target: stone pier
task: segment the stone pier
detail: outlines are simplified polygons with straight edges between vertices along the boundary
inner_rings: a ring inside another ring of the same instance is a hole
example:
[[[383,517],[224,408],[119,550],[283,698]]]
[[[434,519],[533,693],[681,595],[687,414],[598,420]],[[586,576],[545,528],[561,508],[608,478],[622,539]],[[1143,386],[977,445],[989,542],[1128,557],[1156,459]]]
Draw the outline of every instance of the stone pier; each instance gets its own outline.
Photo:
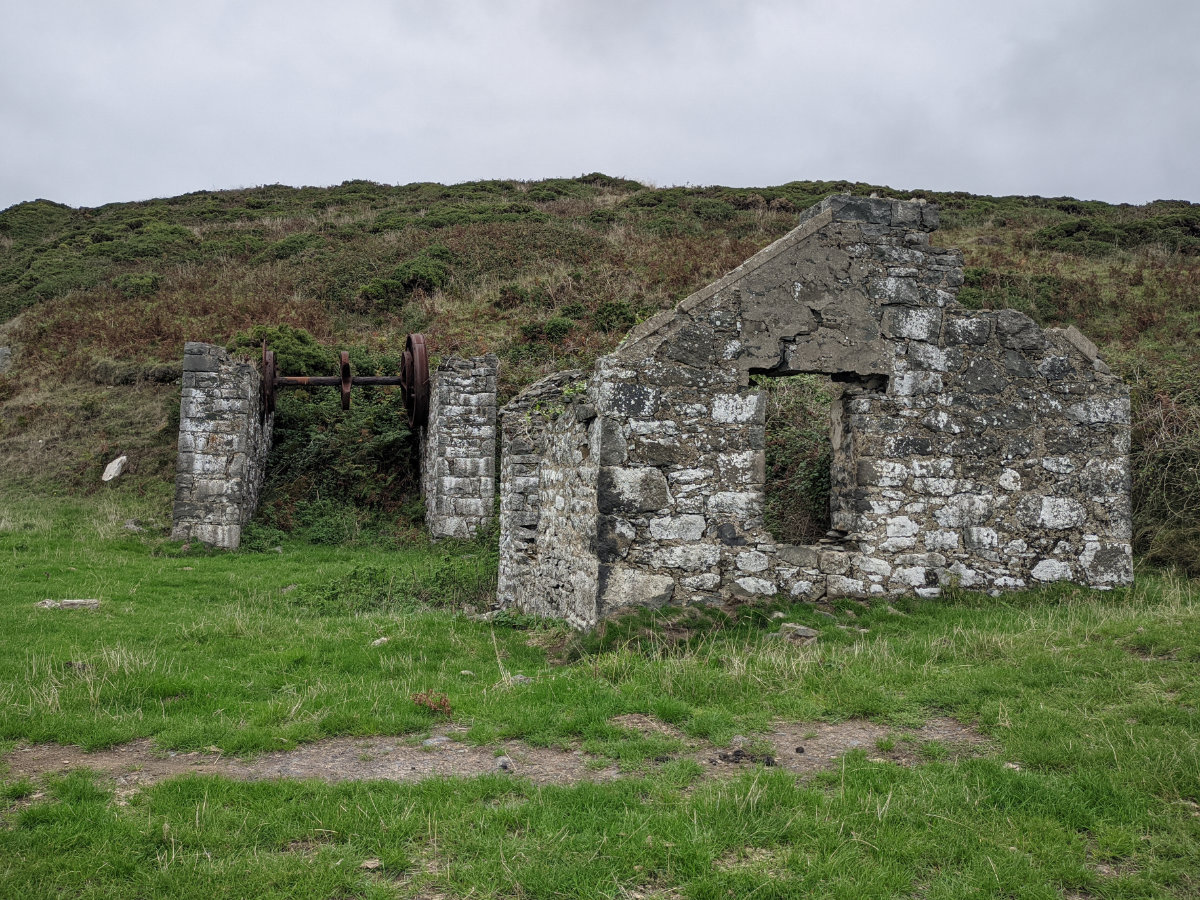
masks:
[[[240,542],[242,528],[255,512],[265,472],[266,461],[271,445],[272,417],[263,416],[260,373],[252,362],[233,358],[223,347],[189,341],[185,346],[182,380],[178,460],[173,513],[172,539],[199,542],[226,549],[236,549]]]
[[[421,435],[422,482],[425,498],[427,527],[434,538],[469,538],[490,525],[494,517],[498,357],[490,355],[464,358],[453,356],[442,362],[430,376],[430,403],[428,424]]]

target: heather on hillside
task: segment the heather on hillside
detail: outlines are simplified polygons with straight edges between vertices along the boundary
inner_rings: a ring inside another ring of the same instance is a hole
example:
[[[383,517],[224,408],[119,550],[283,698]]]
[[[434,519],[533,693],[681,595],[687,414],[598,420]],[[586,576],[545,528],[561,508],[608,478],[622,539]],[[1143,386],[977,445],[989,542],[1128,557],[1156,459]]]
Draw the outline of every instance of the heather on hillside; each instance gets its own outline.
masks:
[[[0,377],[0,452],[5,482],[59,491],[92,490],[109,453],[129,452],[136,489],[166,491],[172,471],[175,390],[170,385],[185,339],[233,344],[259,326],[289,326],[329,354],[344,348],[384,366],[411,330],[425,332],[435,353],[500,353],[504,396],[550,371],[583,366],[615,346],[632,324],[682,299],[792,228],[799,212],[833,192],[922,197],[941,204],[943,227],[934,240],[964,250],[967,268],[960,300],[971,308],[1018,308],[1045,325],[1076,324],[1094,340],[1134,390],[1135,545],[1143,557],[1200,572],[1200,396],[1193,379],[1200,366],[1200,206],[1167,200],[1134,207],[1063,198],[978,196],[838,182],[795,182],[768,188],[655,188],[593,172],[580,178],[391,186],[356,180],[331,188],[256,187],[76,210],[41,199],[0,211],[0,323],[0,343],[18,347],[17,364]],[[334,456],[345,478],[338,486],[372,522],[401,513],[412,474],[388,481],[371,453],[384,447],[399,467],[406,458],[389,415],[338,425],[319,398],[286,412],[294,426],[281,445]],[[277,477],[266,528],[295,522],[306,482]],[[807,472],[820,449],[781,439],[772,469],[784,474]],[[345,436],[365,432],[369,465]],[[281,456],[277,472],[295,462]]]

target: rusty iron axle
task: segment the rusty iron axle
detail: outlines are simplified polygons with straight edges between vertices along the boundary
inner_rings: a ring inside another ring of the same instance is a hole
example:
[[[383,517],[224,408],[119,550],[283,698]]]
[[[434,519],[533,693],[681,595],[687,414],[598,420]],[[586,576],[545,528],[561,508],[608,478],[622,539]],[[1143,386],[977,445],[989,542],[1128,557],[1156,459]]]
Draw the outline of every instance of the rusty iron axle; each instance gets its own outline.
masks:
[[[348,351],[340,351],[340,376],[287,376],[278,374],[275,353],[263,343],[262,374],[263,414],[272,414],[275,410],[275,394],[281,388],[300,388],[326,386],[340,387],[342,410],[349,410],[352,385],[369,386],[401,386],[411,428],[427,425],[430,393],[428,359],[424,337],[420,334],[410,334],[407,338],[401,366],[401,374],[397,376],[351,376]]]

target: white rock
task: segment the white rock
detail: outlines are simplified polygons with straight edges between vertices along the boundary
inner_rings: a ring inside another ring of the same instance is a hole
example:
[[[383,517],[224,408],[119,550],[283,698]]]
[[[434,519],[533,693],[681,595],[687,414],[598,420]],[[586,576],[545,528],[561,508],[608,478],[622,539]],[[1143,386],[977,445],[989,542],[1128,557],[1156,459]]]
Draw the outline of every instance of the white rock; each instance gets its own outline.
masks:
[[[1073,461],[1067,457],[1047,457],[1040,460],[1041,467],[1048,471],[1058,474],[1068,474],[1074,472],[1076,467]]]
[[[765,579],[749,576],[736,579],[736,584],[740,586],[743,590],[752,595],[756,595],[769,596],[777,593],[777,588],[774,582]]]
[[[998,479],[999,486],[1008,491],[1019,491],[1022,483],[1020,474],[1011,468],[1006,468],[1002,473]]]
[[[692,570],[703,569],[716,565],[720,559],[720,551],[717,547],[705,544],[669,547],[661,549],[652,554],[650,560],[652,565],[657,568],[678,568]]]
[[[102,474],[102,481],[107,482],[119,477],[124,471],[127,465],[127,456],[121,455],[109,463]]]
[[[93,598],[86,599],[67,599],[59,601],[48,599],[42,601],[36,604],[37,607],[51,609],[86,609],[93,610],[98,609],[101,600]]]
[[[1062,560],[1044,559],[1035,566],[1031,573],[1033,578],[1043,582],[1049,582],[1067,580],[1072,576],[1071,566]]]
[[[717,515],[732,515],[739,519],[743,519],[761,514],[761,494],[752,492],[716,492],[708,498],[707,507],[710,514]]]
[[[858,572],[869,575],[881,576],[885,578],[891,575],[892,571],[891,565],[884,560],[868,556],[864,554],[855,554],[852,561],[854,567]]]
[[[673,540],[692,541],[700,539],[703,535],[705,528],[705,520],[703,516],[697,515],[685,515],[681,516],[654,518],[650,520],[649,528],[651,536],[658,540]]]
[[[1059,529],[1069,528],[1082,524],[1085,519],[1085,513],[1082,505],[1078,502],[1069,498],[1043,497],[1041,503],[1037,523],[1043,527]]]
[[[761,572],[767,569],[769,565],[769,559],[765,554],[755,551],[745,551],[738,554],[736,561],[737,568],[743,571],[755,573]]]
[[[735,423],[742,424],[752,422],[756,418],[762,398],[759,392],[744,394],[716,394],[713,399],[712,414],[713,420],[718,423]]]
[[[925,586],[926,580],[926,571],[925,567],[905,567],[895,569],[892,575],[892,581],[912,587]]]
[[[931,551],[944,550],[952,550],[957,549],[959,541],[959,535],[956,531],[940,530],[926,532],[924,536],[924,540],[926,548]]]

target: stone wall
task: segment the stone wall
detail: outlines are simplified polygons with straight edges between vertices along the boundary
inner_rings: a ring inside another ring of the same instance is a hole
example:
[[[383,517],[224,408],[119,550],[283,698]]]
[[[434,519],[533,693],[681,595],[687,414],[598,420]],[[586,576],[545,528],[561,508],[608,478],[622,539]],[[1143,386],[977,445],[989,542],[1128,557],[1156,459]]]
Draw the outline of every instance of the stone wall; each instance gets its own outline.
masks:
[[[561,618],[582,629],[595,621],[598,566],[595,549],[597,523],[596,490],[599,436],[594,407],[576,401],[583,397],[587,378],[582,371],[566,371],[546,377],[529,388],[503,410],[501,417],[502,454],[501,537],[497,598],[501,607],[514,606],[529,613]]]
[[[502,506],[513,504],[513,518],[502,518],[502,544],[526,555],[521,582],[503,595],[522,609],[559,615],[585,628],[621,606],[716,602],[782,592],[803,598],[937,593],[949,584],[995,592],[1058,579],[1107,588],[1131,580],[1128,393],[1077,329],[1043,330],[1020,312],[967,311],[954,298],[962,279],[960,254],[930,247],[928,233],[937,226],[937,208],[917,202],[834,197],[807,211],[796,229],[717,282],[634,330],[616,352],[599,360],[585,387],[562,397],[562,411],[542,423],[526,444],[540,455],[538,507],[528,502],[529,452],[502,477]],[[831,424],[834,463],[831,511],[836,532],[816,547],[778,544],[762,525],[765,404],[750,375],[830,374],[842,389]],[[575,574],[541,561],[560,550],[580,556]],[[559,470],[583,457],[569,480]],[[528,408],[529,395],[521,395],[509,410]],[[560,599],[569,584],[570,615]],[[516,505],[525,513],[516,532]]]
[[[492,523],[494,509],[498,358],[490,355],[465,359],[453,356],[440,364],[430,377],[430,404],[428,424],[421,437],[422,480],[425,497],[427,527],[434,538],[450,537],[469,538]]]
[[[189,341],[185,346],[182,380],[178,460],[173,513],[172,539],[193,540],[221,548],[236,549],[240,542],[242,526],[252,517],[257,505],[271,443],[272,418],[262,416],[261,376],[253,363],[232,358],[223,347]]]

